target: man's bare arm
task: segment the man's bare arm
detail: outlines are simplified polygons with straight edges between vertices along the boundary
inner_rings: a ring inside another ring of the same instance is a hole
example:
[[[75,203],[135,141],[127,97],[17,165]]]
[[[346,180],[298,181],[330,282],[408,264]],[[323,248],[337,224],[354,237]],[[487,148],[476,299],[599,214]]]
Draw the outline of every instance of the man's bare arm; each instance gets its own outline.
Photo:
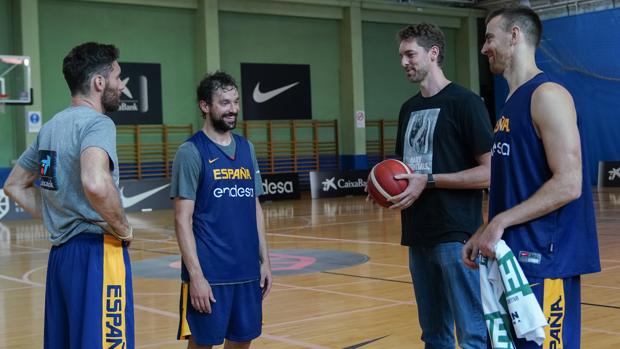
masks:
[[[571,95],[561,86],[554,83],[545,83],[536,89],[532,97],[531,111],[534,125],[543,144],[549,168],[553,175],[531,197],[517,205],[497,215],[474,235],[464,250],[463,256],[473,260],[480,250],[484,255],[492,256],[495,245],[507,227],[527,222],[547,214],[578,198],[581,194],[582,179],[581,149],[579,132],[577,127],[575,107]]]
[[[491,153],[488,152],[475,157],[478,164],[478,166],[457,172],[444,174],[435,174],[434,176],[436,188],[457,189],[483,189],[489,187],[490,179],[490,173]]]
[[[260,284],[263,291],[263,297],[266,297],[269,293],[273,282],[272,275],[268,246],[266,238],[264,219],[262,207],[257,197],[256,200],[256,215],[258,232],[259,246],[259,255],[261,266],[261,275]]]
[[[109,169],[109,158],[107,153],[99,147],[89,147],[82,151],[80,159],[81,167],[81,180],[86,197],[93,209],[98,212],[111,229],[105,229],[122,240],[129,240],[133,237],[131,227],[128,222],[123,209],[120,196]]]
[[[475,157],[479,165],[459,172],[440,174],[433,174],[437,188],[456,189],[480,189],[489,187],[490,173],[490,161],[491,157],[490,152],[482,154]],[[403,193],[395,196],[390,200],[394,203],[389,209],[404,209],[412,205],[418,198],[425,189],[427,182],[428,174],[421,174],[414,173],[394,176],[396,179],[408,179],[408,186]]]
[[[190,299],[194,308],[200,312],[207,313],[211,313],[211,302],[216,302],[210,286],[208,282],[205,278],[198,258],[195,239],[192,227],[192,220],[195,204],[193,200],[177,197],[174,199],[175,221],[175,231],[184,264],[189,273],[190,283]]]
[[[27,212],[35,218],[41,218],[41,196],[40,189],[35,186],[34,184],[38,177],[37,172],[30,172],[17,163],[13,168],[4,184],[4,193],[16,202]]]

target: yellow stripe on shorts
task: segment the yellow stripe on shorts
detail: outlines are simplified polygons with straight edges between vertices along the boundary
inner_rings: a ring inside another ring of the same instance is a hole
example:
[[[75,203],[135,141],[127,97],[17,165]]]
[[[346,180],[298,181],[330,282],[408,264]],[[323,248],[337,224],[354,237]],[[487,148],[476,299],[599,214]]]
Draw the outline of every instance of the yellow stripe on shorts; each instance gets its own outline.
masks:
[[[102,298],[103,302],[102,335],[102,347],[107,349],[126,348],[125,316],[126,300],[125,268],[122,244],[119,240],[109,235],[104,234],[103,255],[103,291]]]
[[[189,287],[189,283],[182,282],[181,309],[180,328],[179,335],[179,339],[188,339],[191,335],[191,331],[187,319],[188,292]]]
[[[545,334],[546,336],[542,348],[546,348],[563,349],[563,323],[565,316],[565,307],[564,284],[563,279],[544,279],[544,313],[549,325],[545,327]]]

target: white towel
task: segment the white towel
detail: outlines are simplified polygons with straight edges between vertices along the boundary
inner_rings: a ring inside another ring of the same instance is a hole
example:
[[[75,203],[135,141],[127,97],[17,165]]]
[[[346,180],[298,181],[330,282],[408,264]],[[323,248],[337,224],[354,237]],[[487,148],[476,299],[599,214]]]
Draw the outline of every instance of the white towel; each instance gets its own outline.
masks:
[[[524,338],[529,341],[535,341],[538,345],[542,344],[545,338],[544,326],[546,326],[547,322],[541,309],[518,262],[510,249],[502,239],[496,246],[495,253],[496,259],[490,259],[482,257],[480,265],[480,278],[483,309],[493,348],[515,348],[509,328],[511,324],[517,337]]]

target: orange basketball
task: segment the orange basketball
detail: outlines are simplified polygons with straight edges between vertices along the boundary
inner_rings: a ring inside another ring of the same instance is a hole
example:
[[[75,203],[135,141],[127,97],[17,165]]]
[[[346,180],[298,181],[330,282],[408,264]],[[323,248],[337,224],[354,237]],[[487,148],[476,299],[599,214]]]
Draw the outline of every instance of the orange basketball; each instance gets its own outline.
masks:
[[[367,184],[367,191],[374,201],[381,206],[388,207],[394,204],[388,199],[403,192],[406,188],[408,184],[408,179],[395,179],[394,176],[401,174],[409,174],[414,172],[407,164],[395,159],[387,159],[375,165],[370,172]]]

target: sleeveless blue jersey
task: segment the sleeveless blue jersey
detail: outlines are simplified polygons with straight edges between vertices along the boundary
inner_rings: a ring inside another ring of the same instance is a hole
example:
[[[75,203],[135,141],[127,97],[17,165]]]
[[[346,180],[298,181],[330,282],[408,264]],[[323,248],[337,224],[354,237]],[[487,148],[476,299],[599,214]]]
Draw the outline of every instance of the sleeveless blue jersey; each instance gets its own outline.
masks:
[[[230,158],[200,130],[189,139],[196,147],[201,155],[202,167],[197,191],[193,216],[193,230],[196,242],[197,253],[203,273],[210,284],[232,283],[260,279],[260,268],[255,196],[254,169],[249,143],[244,138],[233,134],[236,146],[234,158]],[[187,269],[183,263],[182,270],[182,280],[189,281]]]
[[[548,214],[528,222],[507,228],[503,237],[518,259],[527,277],[560,278],[600,271],[600,264],[595,219],[590,182],[585,159],[585,154],[582,150],[583,166],[582,194],[579,198]],[[531,116],[531,98],[535,89],[543,83],[552,81],[542,72],[518,88],[508,100],[502,110],[496,124],[492,150],[491,173],[491,185],[489,199],[489,220],[504,211],[513,207],[531,197],[552,175],[548,165],[542,141],[536,133]]]

